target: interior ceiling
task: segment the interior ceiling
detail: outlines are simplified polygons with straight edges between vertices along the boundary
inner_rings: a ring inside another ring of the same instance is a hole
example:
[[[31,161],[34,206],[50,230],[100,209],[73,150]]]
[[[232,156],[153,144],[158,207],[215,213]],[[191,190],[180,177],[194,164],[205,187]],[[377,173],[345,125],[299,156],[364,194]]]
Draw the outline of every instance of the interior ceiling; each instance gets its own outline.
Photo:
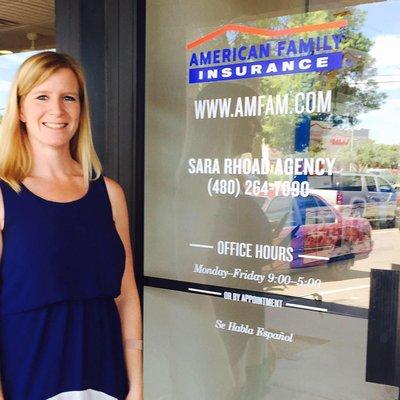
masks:
[[[15,52],[25,51],[31,49],[31,42],[27,37],[27,33],[35,33],[39,36],[35,42],[35,49],[55,48],[55,0],[0,0],[0,50],[9,50]]]
[[[15,52],[25,51],[31,49],[31,42],[27,37],[27,33],[37,33],[38,37],[35,43],[35,49],[40,49],[55,48],[55,0],[0,0],[0,50],[9,50]],[[322,8],[341,7],[363,3],[386,1],[384,0],[279,0],[231,0],[235,4],[241,4],[248,11],[250,5],[266,12],[265,7],[270,12],[274,10],[278,15],[282,15],[282,10],[286,8],[290,9],[291,13],[296,12],[304,12],[306,6],[311,11],[317,10]],[[298,10],[293,6],[300,6]]]

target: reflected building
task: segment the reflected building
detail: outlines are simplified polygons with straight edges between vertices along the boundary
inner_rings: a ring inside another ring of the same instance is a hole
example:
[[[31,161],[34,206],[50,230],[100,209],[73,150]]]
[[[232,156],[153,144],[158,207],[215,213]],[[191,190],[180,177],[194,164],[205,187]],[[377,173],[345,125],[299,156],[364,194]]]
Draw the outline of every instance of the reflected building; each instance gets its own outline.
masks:
[[[364,143],[368,142],[370,139],[370,130],[365,128],[357,129],[343,129],[338,127],[334,127],[329,122],[323,121],[311,121],[310,143],[310,147],[316,149],[323,151],[325,151],[330,154],[333,154],[345,148],[353,149]]]

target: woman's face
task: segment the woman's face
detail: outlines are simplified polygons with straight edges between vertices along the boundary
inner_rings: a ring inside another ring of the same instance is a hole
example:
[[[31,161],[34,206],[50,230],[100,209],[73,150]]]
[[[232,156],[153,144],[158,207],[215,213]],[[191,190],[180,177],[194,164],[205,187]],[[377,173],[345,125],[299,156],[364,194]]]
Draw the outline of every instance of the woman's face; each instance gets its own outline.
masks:
[[[79,127],[80,113],[79,86],[75,73],[66,67],[57,71],[41,84],[33,88],[27,95],[21,103],[20,108],[20,120],[25,123],[28,137],[32,145],[36,144],[41,145],[54,147],[67,146]]]

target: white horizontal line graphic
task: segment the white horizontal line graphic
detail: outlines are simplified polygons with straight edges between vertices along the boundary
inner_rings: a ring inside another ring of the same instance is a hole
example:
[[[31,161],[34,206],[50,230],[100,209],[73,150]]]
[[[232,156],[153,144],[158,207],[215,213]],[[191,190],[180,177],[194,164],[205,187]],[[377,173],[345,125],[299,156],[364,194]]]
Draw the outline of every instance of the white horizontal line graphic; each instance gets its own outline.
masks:
[[[331,258],[327,257],[317,256],[303,255],[299,255],[300,258],[312,259],[323,260],[328,260]]]
[[[296,308],[311,310],[317,311],[326,312],[329,310],[325,308],[313,307],[301,305],[289,303],[285,303],[285,306]]]
[[[222,293],[220,292],[211,291],[198,289],[192,288],[188,288],[189,292],[190,291],[201,293],[207,294],[222,295]]]
[[[192,247],[207,248],[213,249],[214,247],[215,246],[209,245],[198,244],[190,243],[189,246]]]

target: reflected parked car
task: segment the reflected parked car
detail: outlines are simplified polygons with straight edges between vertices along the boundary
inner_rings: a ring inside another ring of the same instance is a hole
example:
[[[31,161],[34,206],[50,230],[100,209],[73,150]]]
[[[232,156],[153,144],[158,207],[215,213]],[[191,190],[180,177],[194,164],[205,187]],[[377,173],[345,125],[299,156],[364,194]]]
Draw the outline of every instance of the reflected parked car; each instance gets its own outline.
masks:
[[[360,216],[376,222],[385,222],[387,227],[394,227],[396,223],[397,196],[395,188],[385,179],[374,174],[366,173],[341,172],[330,175],[316,176],[309,176],[308,179],[311,193],[319,195],[332,205],[344,215],[349,216]]]
[[[367,172],[381,177],[388,181],[395,189],[400,189],[400,179],[399,175],[391,170],[382,168],[372,168],[367,170]]]
[[[352,265],[355,258],[359,259],[366,258],[372,250],[371,227],[367,219],[360,217],[346,217],[316,194],[305,197],[298,197],[294,198],[281,196],[266,200],[267,204],[263,208],[274,229],[279,232],[275,239],[275,245],[293,247],[293,260],[290,264],[290,268],[302,268],[332,263],[342,260],[349,260],[348,267]],[[285,267],[285,262],[276,261],[275,268]]]

